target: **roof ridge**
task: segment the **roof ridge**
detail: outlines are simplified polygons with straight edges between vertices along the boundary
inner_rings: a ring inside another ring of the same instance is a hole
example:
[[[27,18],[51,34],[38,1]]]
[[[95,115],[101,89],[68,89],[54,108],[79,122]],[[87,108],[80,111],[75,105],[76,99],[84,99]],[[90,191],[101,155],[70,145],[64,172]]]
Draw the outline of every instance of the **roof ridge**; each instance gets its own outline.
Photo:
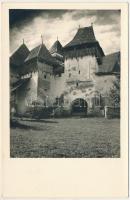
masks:
[[[56,40],[53,44],[49,50],[50,53],[52,54],[57,52],[61,53],[62,51],[63,46],[62,45],[60,41],[58,40]]]
[[[93,28],[93,26],[92,26],[87,26],[83,27],[78,28],[80,29],[91,28]]]
[[[92,26],[87,26],[89,27],[83,27],[78,29],[74,36],[72,40],[64,46],[64,48],[71,47],[83,44],[92,43],[97,42],[94,32],[94,30]]]
[[[104,55],[107,56],[120,53],[120,50],[112,53],[111,53]]]
[[[43,44],[43,43],[39,45],[39,49],[37,54],[37,58],[39,54],[42,46]]]
[[[12,53],[10,57],[12,57],[16,52],[17,54],[17,50],[18,52],[22,46],[23,48],[23,46],[27,48],[25,49],[28,49],[29,53],[30,51],[27,46],[27,45],[23,43],[16,49],[15,49],[13,53]]]

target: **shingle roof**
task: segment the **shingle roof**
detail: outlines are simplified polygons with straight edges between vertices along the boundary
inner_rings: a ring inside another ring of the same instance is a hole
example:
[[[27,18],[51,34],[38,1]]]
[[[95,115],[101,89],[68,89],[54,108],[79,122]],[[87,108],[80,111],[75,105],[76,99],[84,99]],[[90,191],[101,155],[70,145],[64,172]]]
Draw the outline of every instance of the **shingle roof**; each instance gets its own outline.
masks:
[[[25,44],[22,44],[12,55],[10,58],[10,64],[15,66],[19,66],[23,65],[24,61],[28,55],[29,54],[29,50]]]
[[[11,92],[15,91],[17,89],[27,82],[30,78],[25,78],[23,79],[19,79],[18,81],[11,85]]]
[[[64,54],[65,58],[67,58],[72,57],[70,58],[77,57],[82,57],[88,55],[93,55],[97,57],[101,57],[104,56],[104,53],[99,43],[96,39],[94,33],[93,28],[92,26],[88,26],[90,27],[79,28],[76,34],[72,40],[66,45],[65,45],[63,49],[64,49]]]
[[[31,61],[35,59],[41,60],[51,65],[58,65],[58,64],[55,58],[53,58],[49,51],[44,44],[42,44],[38,46],[31,50],[29,55],[28,56],[25,61],[25,63],[29,63]]]
[[[25,60],[25,62],[33,59],[33,58],[37,58],[38,56],[39,51],[41,47],[41,45],[40,45],[36,47],[31,50],[29,54]]]
[[[120,73],[120,52],[116,52],[111,54],[110,54],[103,57],[102,60],[102,64],[98,66],[98,69],[97,74],[109,74]]]
[[[56,68],[55,67],[53,71],[55,75],[58,74],[64,73],[64,66],[60,65],[62,66]]]
[[[90,47],[85,48],[85,47],[74,49],[65,50],[64,53],[65,58],[69,58],[80,57],[91,55],[91,56],[100,57],[104,56],[104,53],[101,47],[99,46],[101,45],[96,45],[96,44]]]
[[[96,39],[94,33],[93,28],[94,27],[91,26],[87,27],[79,28],[76,34],[72,40],[66,45],[63,47],[66,48],[79,45],[87,43],[91,43],[96,42]]]
[[[59,40],[55,41],[55,42],[50,49],[50,53],[53,54],[54,53],[58,53],[62,55],[63,53],[63,51],[61,43],[60,44]]]

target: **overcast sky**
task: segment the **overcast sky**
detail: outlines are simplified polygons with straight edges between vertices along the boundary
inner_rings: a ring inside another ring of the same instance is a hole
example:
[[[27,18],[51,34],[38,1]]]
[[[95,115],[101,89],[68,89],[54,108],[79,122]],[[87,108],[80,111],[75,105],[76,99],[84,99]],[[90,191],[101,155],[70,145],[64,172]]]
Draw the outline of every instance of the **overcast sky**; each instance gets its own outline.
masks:
[[[90,26],[92,22],[96,38],[99,42],[105,53],[106,54],[112,53],[120,50],[120,10],[45,10],[10,10],[10,53],[13,53],[22,43],[23,37],[25,42],[25,43],[30,50],[35,47],[41,43],[41,33],[43,36],[43,41],[47,48],[49,49],[57,39],[57,35],[59,40],[63,46],[73,39],[73,38],[76,33],[79,26],[81,27]]]

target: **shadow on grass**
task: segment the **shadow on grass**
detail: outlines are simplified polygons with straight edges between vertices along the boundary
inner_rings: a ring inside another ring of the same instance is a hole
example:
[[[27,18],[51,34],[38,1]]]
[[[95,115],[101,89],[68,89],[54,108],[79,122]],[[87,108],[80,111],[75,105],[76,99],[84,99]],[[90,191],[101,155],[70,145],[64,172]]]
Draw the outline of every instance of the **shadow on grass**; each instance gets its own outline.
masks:
[[[31,126],[23,124],[16,120],[11,120],[10,123],[10,127],[15,129],[16,128],[24,129],[29,130],[29,129],[38,130],[42,130],[42,128]]]
[[[57,121],[53,121],[40,119],[20,119],[23,121],[35,122],[39,122],[50,123],[59,123]]]

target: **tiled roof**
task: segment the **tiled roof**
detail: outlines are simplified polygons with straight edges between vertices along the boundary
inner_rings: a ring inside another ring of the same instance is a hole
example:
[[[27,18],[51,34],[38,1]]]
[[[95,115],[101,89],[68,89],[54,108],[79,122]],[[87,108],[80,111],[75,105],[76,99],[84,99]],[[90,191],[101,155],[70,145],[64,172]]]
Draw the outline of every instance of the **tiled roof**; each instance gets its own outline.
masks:
[[[27,82],[30,78],[26,78],[24,79],[19,79],[18,81],[11,85],[11,92],[15,91],[17,89]]]
[[[102,64],[98,66],[98,69],[97,74],[109,74],[120,73],[120,52],[116,52],[111,54],[110,54],[103,57],[102,60]]]
[[[96,42],[96,39],[94,33],[93,28],[92,26],[88,26],[90,27],[79,28],[76,34],[72,40],[66,45],[63,47],[66,48],[79,45],[87,43],[92,43]]]
[[[37,58],[39,53],[39,51],[41,47],[41,45],[38,46],[31,50],[28,56],[25,60],[25,62],[33,59],[33,58]]]
[[[10,58],[10,64],[15,66],[19,66],[23,65],[24,61],[28,55],[29,54],[29,50],[25,44],[22,44],[12,55]]]
[[[55,75],[58,74],[64,73],[64,66],[60,65],[62,66],[56,68],[55,67],[53,71]]]
[[[104,56],[104,53],[102,49],[99,44],[95,44],[91,46],[86,48],[82,46],[82,47],[76,49],[72,49],[66,50],[64,52],[64,57],[67,58],[74,58],[86,56],[92,55],[90,56],[100,57]]]
[[[50,49],[50,53],[53,54],[53,53],[57,53],[62,55],[63,53],[62,46],[60,42],[59,41],[58,39],[56,42],[55,40],[55,42]]]
[[[93,28],[92,26],[88,26],[90,27],[79,28],[76,34],[72,40],[66,45],[65,45],[63,49],[64,49],[64,56],[65,58],[82,57],[88,55],[94,55],[96,57],[100,57],[104,56],[104,53],[99,43],[96,39],[94,33]]]
[[[42,44],[38,46],[31,50],[29,55],[28,56],[25,61],[25,63],[29,63],[31,61],[35,59],[41,60],[51,65],[58,65],[58,64],[55,58],[53,58],[49,51],[44,44]]]

